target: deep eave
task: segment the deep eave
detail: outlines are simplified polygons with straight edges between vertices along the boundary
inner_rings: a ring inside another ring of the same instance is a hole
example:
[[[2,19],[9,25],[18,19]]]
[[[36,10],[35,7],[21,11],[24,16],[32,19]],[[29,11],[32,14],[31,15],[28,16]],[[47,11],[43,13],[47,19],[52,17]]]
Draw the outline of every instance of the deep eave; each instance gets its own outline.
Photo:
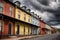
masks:
[[[8,19],[13,21],[14,22],[21,22],[27,24],[34,26],[39,27],[39,26],[31,24],[32,23],[25,22],[21,20],[19,20],[15,18],[5,15],[1,13],[0,14],[0,18],[4,17],[2,18],[4,19]]]

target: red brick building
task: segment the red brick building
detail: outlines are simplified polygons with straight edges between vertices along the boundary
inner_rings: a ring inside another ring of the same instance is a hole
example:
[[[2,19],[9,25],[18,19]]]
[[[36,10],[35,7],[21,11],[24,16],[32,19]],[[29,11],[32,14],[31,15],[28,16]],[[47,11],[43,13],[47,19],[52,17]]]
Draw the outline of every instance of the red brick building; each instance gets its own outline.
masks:
[[[42,20],[41,19],[40,17],[40,35],[41,35],[49,34],[56,33],[56,29],[48,25]]]
[[[44,21],[40,19],[40,34],[42,35],[46,34],[45,27],[45,22]]]

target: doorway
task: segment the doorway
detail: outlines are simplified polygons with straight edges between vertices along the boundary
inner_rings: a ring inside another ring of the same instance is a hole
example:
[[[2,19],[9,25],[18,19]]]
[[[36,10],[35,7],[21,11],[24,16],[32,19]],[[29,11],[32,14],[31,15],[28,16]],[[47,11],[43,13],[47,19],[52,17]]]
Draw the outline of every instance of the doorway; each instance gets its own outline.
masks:
[[[12,27],[12,23],[9,23],[8,26],[8,35],[11,35],[12,29],[11,31]]]

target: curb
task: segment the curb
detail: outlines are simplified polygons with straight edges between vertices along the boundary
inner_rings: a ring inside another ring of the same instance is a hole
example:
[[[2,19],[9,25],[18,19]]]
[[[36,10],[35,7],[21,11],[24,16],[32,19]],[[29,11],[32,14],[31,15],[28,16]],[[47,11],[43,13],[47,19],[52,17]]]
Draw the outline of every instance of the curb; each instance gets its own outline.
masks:
[[[27,39],[39,37],[43,37],[43,35],[38,35],[40,36],[35,36],[29,37],[27,38],[19,39],[17,40],[22,40]]]
[[[21,40],[33,38],[39,37],[43,37],[45,35],[38,35],[34,36],[30,36],[22,37],[17,38],[5,39],[0,39],[3,40]]]

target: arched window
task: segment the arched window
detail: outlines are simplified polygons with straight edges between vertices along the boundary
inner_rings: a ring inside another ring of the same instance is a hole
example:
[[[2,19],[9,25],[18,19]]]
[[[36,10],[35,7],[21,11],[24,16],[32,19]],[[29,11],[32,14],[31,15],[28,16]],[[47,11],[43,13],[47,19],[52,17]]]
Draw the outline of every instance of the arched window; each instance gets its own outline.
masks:
[[[4,12],[3,11],[3,4],[4,3],[0,2],[0,13]]]

